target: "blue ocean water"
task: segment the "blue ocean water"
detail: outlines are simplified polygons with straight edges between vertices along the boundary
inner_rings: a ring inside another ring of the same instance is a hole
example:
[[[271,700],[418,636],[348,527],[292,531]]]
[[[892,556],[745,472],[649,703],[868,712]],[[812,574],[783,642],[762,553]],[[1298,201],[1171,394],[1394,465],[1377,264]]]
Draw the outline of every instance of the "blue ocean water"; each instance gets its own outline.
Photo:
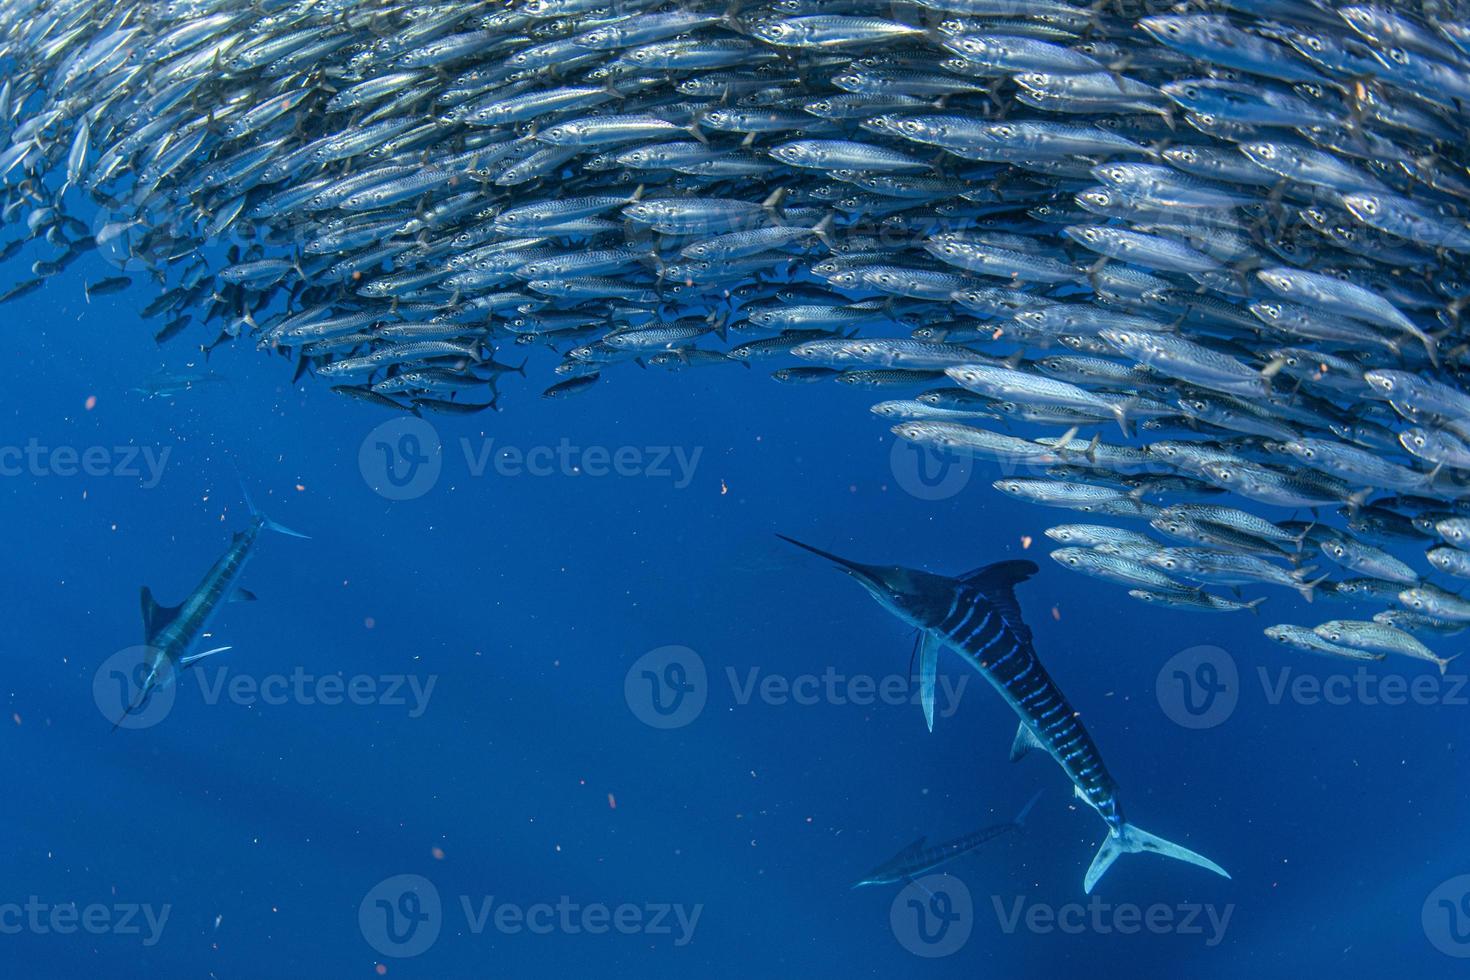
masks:
[[[900,447],[867,409],[872,392],[773,385],[762,370],[625,371],[578,400],[541,401],[537,385],[507,379],[502,412],[416,423],[340,397],[241,342],[198,358],[199,328],[160,350],[136,313],[153,295],[145,286],[84,302],[82,282],[107,273],[90,257],[4,310],[4,586],[9,601],[4,868],[0,868],[0,969],[6,977],[806,977],[1295,977],[1310,969],[1346,976],[1463,976],[1470,947],[1462,742],[1468,703],[1462,670],[1392,661],[1362,670],[1276,648],[1260,632],[1269,623],[1318,621],[1293,594],[1273,590],[1261,616],[1192,614],[1150,607],[1047,561],[1045,528],[1080,516],[1026,506],[991,491],[996,468],[947,469]],[[1122,858],[1090,898],[1081,881],[1105,829],[1048,759],[1006,760],[1016,720],[1000,698],[948,653],[933,734],[906,686],[913,638],[848,579],[775,538],[777,531],[857,559],[955,573],[1004,558],[1033,557],[1042,569],[1019,593],[1041,656],[1099,744],[1131,820],[1222,863],[1231,880],[1148,855]],[[205,643],[232,647],[183,677],[157,723],[108,732],[109,657],[142,641],[138,587],[180,602],[249,519],[236,472],[263,511],[311,540],[264,534],[242,582],[259,600],[224,608]],[[951,863],[922,889],[848,886],[920,835],[934,843],[1010,819],[1037,790],[1045,791],[1024,828]],[[212,376],[170,400],[133,392],[163,367]]]

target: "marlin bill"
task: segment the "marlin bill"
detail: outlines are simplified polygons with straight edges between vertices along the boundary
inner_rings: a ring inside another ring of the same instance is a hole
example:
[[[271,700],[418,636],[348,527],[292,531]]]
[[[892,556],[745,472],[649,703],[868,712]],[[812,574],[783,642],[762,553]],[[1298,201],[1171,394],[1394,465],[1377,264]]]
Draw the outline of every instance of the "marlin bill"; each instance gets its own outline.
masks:
[[[1125,819],[1115,784],[1078,714],[1049,676],[1035,653],[1030,629],[1024,622],[1013,588],[1038,570],[1030,561],[1006,561],[982,567],[955,578],[897,566],[879,566],[853,562],[784,536],[780,538],[830,561],[861,585],[883,608],[920,632],[920,645],[928,652],[948,647],[990,682],[1021,719],[1010,758],[1017,760],[1033,747],[1043,749],[1061,766],[1073,784],[1076,796],[1090,805],[1106,823],[1109,831],[1083,880],[1088,894],[1120,855],[1147,851],[1192,864],[1228,878],[1223,868],[1199,854],[1139,828]]]

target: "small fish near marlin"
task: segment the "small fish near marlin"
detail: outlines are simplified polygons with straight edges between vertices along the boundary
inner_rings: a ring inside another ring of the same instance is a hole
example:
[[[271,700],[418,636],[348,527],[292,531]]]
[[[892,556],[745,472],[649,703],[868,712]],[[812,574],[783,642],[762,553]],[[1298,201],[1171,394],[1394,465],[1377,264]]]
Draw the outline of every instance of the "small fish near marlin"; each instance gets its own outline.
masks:
[[[230,601],[254,601],[254,595],[239,586],[240,575],[253,553],[262,529],[302,539],[309,537],[285,527],[259,512],[247,494],[245,499],[253,517],[246,529],[233,535],[230,545],[183,602],[173,608],[159,605],[146,585],[140,591],[147,652],[146,670],[137,695],[113,724],[114,732],[158,690],[172,683],[177,673],[232,647],[222,646],[196,653],[191,652],[222,605]]]
[[[880,566],[853,562],[783,535],[777,537],[826,559],[859,583],[890,613],[919,630],[921,698],[931,729],[935,670],[939,649],[947,645],[995,687],[1021,719],[1010,757],[1015,762],[1033,748],[1042,748],[1062,766],[1079,797],[1093,807],[1108,825],[1108,832],[1086,874],[1083,888],[1088,894],[1120,855],[1147,851],[1195,865],[1227,878],[1231,875],[1208,858],[1141,829],[1124,818],[1115,783],[1078,714],[1045,670],[1034,650],[1031,631],[1023,619],[1013,588],[1039,570],[1031,561],[1011,560],[984,566],[955,578],[898,566]]]

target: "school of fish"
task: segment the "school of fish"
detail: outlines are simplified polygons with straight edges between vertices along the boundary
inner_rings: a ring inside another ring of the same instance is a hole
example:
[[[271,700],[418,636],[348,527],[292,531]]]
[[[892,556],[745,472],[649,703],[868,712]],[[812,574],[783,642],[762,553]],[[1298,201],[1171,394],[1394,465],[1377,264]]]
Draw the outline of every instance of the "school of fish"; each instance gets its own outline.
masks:
[[[1206,611],[1256,610],[1241,585],[1350,600],[1364,618],[1267,628],[1273,641],[1359,661],[1401,655],[1447,665],[1429,643],[1470,625],[1470,603],[1453,584],[1470,576],[1470,398],[1461,385],[1470,349],[1460,315],[1470,296],[1470,23],[1437,4],[1336,5],[1310,0],[1239,0],[1169,7],[1110,0],[1085,8],[1058,0],[797,0],[671,5],[660,0],[413,3],[388,0],[14,0],[0,8],[0,169],[9,239],[0,257],[40,256],[0,299],[24,295],[93,250],[122,273],[88,282],[89,297],[156,280],[156,340],[212,346],[237,338],[283,356],[343,394],[394,409],[468,414],[496,406],[502,376],[527,370],[509,348],[557,352],[548,398],[583,392],[609,372],[767,364],[781,383],[844,383],[885,393],[872,411],[906,441],[1002,463],[1001,493],[1101,520],[1050,528],[1062,566],[1121,585],[1142,602]]]

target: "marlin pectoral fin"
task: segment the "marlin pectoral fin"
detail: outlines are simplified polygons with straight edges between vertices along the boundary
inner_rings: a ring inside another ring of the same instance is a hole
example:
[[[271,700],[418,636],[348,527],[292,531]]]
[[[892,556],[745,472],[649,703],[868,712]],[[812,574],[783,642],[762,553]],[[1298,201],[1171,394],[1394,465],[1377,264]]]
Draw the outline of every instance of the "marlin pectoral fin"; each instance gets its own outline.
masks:
[[[1026,755],[1031,749],[1036,748],[1044,749],[1045,747],[1026,723],[1021,721],[1010,751],[1009,761],[1014,762],[1018,761]]]
[[[932,900],[936,897],[931,891],[911,876],[906,876],[904,879],[905,884],[914,886],[922,892]]]
[[[187,667],[205,658],[214,654],[231,650],[232,646],[222,646],[196,654],[187,656],[180,659],[180,666]]]
[[[257,596],[253,593],[243,588],[237,588],[229,601],[236,602],[252,602],[257,601]]]
[[[926,631],[921,634],[919,641],[919,669],[921,702],[928,730],[932,733],[934,725],[934,700],[937,671],[937,660],[941,642],[938,635],[930,631]]]

